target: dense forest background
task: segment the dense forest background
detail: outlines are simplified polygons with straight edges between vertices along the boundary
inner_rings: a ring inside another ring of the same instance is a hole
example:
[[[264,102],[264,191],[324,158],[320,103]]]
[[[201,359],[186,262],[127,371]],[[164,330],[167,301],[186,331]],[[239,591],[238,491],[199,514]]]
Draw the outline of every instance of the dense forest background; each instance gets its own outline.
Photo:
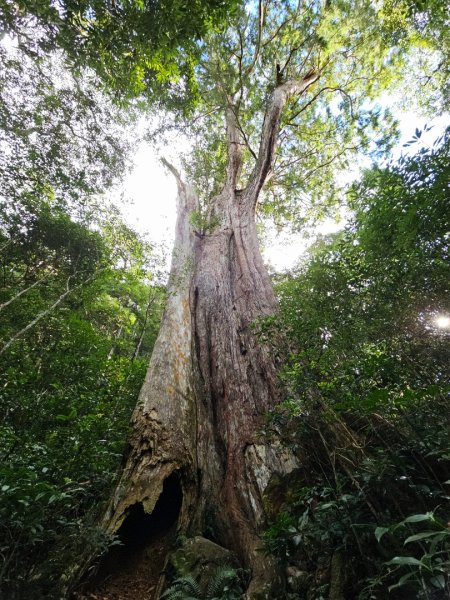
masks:
[[[107,535],[98,523],[119,472],[132,414],[156,338],[166,299],[160,252],[125,224],[118,209],[107,199],[130,165],[130,154],[142,114],[150,109],[177,111],[189,120],[199,99],[194,67],[202,53],[198,40],[220,27],[237,3],[194,2],[187,19],[182,2],[160,2],[155,9],[136,1],[127,9],[94,2],[100,26],[83,28],[84,3],[65,2],[59,12],[52,3],[8,2],[0,5],[4,44],[0,45],[0,489],[0,589],[7,599],[63,598],[74,558],[88,551],[99,556],[121,540]],[[319,237],[297,269],[274,276],[280,307],[278,315],[255,322],[254,331],[276,356],[284,400],[265,416],[260,438],[279,437],[299,457],[302,466],[287,480],[272,481],[266,501],[267,521],[261,551],[273,553],[287,579],[286,599],[314,599],[448,598],[450,593],[450,491],[449,330],[450,131],[438,135],[431,147],[421,143],[422,132],[417,129],[407,155],[391,162],[383,152],[395,143],[394,127],[389,119],[375,153],[380,159],[339,197],[351,214],[348,224],[337,234]],[[431,93],[422,96],[422,110],[442,111],[448,97],[448,43],[445,7],[431,1],[426,7],[412,2],[386,12],[384,35],[397,36],[405,46],[409,35],[441,53]],[[224,156],[208,139],[187,173],[206,187],[203,157],[209,152],[208,169],[215,169]],[[215,591],[219,599],[243,597],[237,570]],[[195,581],[177,580],[169,591],[169,598],[187,598]],[[262,214],[286,217],[275,200],[262,205]],[[195,214],[192,226],[201,229],[210,226]],[[325,204],[341,191],[330,185]],[[169,85],[175,73],[180,84]]]

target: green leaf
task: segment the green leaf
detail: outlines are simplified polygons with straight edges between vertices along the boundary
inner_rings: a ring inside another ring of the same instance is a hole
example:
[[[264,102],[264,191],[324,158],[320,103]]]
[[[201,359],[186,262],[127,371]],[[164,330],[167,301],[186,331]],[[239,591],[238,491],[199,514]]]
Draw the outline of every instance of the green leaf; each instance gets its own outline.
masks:
[[[434,521],[434,517],[433,513],[429,512],[428,513],[422,514],[418,514],[412,515],[404,519],[402,523],[415,523],[425,521]]]
[[[412,578],[413,574],[414,573],[407,573],[399,579],[399,581],[395,584],[389,587],[388,590],[390,592],[393,590],[403,586],[404,585]]]
[[[430,583],[435,587],[439,589],[444,590],[445,588],[445,583],[446,583],[444,575],[440,574],[435,576],[430,579]]]
[[[375,530],[374,535],[379,543],[384,534],[388,532],[390,528],[386,527],[377,527]]]
[[[408,543],[424,539],[430,538],[441,535],[443,534],[441,532],[431,531],[426,531],[428,532],[424,532],[413,535],[409,537],[404,541],[404,546]]]
[[[414,557],[409,556],[403,557],[405,556],[397,556],[392,559],[385,564],[390,565],[403,565],[416,566],[423,567],[424,565],[422,562]]]
[[[318,510],[325,510],[332,507],[336,507],[336,502],[330,502],[326,503],[319,505]]]

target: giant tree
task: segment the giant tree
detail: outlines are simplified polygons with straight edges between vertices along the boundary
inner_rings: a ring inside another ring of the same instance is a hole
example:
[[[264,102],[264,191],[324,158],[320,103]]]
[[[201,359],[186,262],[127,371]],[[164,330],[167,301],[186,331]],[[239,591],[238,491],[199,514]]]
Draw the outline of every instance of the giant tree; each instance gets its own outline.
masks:
[[[274,212],[299,224],[311,206],[325,204],[336,188],[335,174],[357,150],[382,148],[386,139],[370,140],[381,116],[379,110],[369,110],[370,101],[387,86],[401,63],[401,52],[385,43],[375,9],[367,2],[319,2],[261,1],[243,8],[226,31],[212,33],[203,44],[196,76],[202,99],[191,128],[193,152],[185,170],[193,183],[187,183],[177,169],[166,161],[178,184],[178,217],[166,312],[138,404],[132,417],[133,431],[128,446],[124,470],[104,520],[110,532],[116,532],[140,510],[150,513],[173,496],[181,497],[178,528],[189,534],[210,532],[218,542],[233,549],[251,572],[248,598],[274,598],[277,594],[272,560],[260,551],[259,529],[264,521],[264,493],[271,478],[291,472],[296,466],[295,458],[259,435],[264,415],[279,401],[276,356],[257,339],[252,324],[276,311],[277,301],[259,250],[256,215]],[[384,137],[390,137],[389,119],[384,120]]]

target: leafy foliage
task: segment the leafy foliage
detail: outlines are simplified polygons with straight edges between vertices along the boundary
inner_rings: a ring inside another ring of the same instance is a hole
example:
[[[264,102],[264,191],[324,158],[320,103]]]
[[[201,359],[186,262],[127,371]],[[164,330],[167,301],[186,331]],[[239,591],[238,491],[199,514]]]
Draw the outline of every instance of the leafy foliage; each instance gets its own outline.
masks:
[[[350,154],[357,150],[380,151],[394,141],[396,127],[387,111],[383,116],[379,109],[368,109],[370,101],[388,84],[394,68],[398,68],[402,50],[388,46],[380,33],[380,23],[376,11],[367,4],[316,2],[301,5],[280,1],[242,7],[224,32],[211,32],[207,38],[197,74],[198,83],[202,98],[197,117],[189,129],[195,138],[194,156],[187,159],[187,168],[190,176],[197,184],[201,196],[205,198],[220,189],[224,174],[223,166],[227,153],[223,130],[223,112],[232,97],[233,107],[242,137],[243,157],[240,186],[244,187],[258,154],[262,124],[267,101],[276,86],[284,81],[300,79],[310,72],[320,72],[319,82],[307,93],[292,99],[286,108],[282,122],[275,166],[260,205],[261,215],[273,215],[278,222],[300,221],[300,215],[305,218],[304,202],[324,206],[325,198],[330,199],[336,186],[333,174],[347,165]],[[384,125],[385,136],[378,134],[381,120]]]
[[[59,54],[36,58],[28,56],[19,45],[6,46],[0,45],[0,60],[2,67],[0,74],[0,195],[3,205],[2,210],[16,215],[18,226],[26,220],[28,211],[33,212],[35,200],[45,197],[48,203],[77,212],[79,216],[86,216],[93,197],[112,187],[126,170],[129,164],[131,124],[134,118],[131,109],[126,114],[114,107],[97,88],[95,80],[88,73],[76,78],[64,68],[63,57]]]
[[[44,197],[39,204],[36,198],[21,222],[17,214],[3,209],[0,236],[2,250],[0,266],[2,286],[0,298],[1,322],[0,428],[1,550],[3,564],[0,579],[2,592],[9,597],[61,597],[64,577],[76,557],[89,548],[101,554],[111,542],[94,522],[115,478],[129,421],[158,329],[164,294],[151,280],[156,267],[152,251],[110,211],[95,214],[96,232],[80,221],[74,221],[69,213],[56,205],[50,205]]]
[[[70,64],[72,70],[82,70],[87,67],[93,70],[107,92],[115,95],[116,99],[129,100],[143,94],[149,94],[153,100],[162,101],[164,97],[177,102],[192,93],[194,63],[199,51],[197,42],[212,26],[217,26],[234,6],[234,1],[216,0],[198,0],[189,4],[177,0],[150,2],[135,0],[128,2],[110,2],[102,0],[64,0],[55,5],[49,1],[41,2],[22,0],[18,3],[8,2],[4,3],[1,19],[2,29],[11,34],[20,36],[21,45],[32,55],[51,52],[57,49],[62,49]],[[22,37],[23,30],[31,27],[39,31],[38,39],[31,39],[27,36]]]
[[[419,546],[423,554],[419,559],[412,556],[397,556],[390,560],[386,565],[396,565],[400,567],[409,566],[408,572],[401,577],[396,584],[390,587],[389,591],[400,588],[405,585],[409,585],[413,582],[427,594],[427,586],[446,592],[447,584],[447,579],[450,563],[450,529],[448,525],[435,518],[432,512],[411,515],[399,523],[389,528],[379,527],[375,530],[375,535],[378,541],[387,533],[396,534],[398,529],[403,529],[411,524],[427,523],[429,529],[409,536],[403,541],[403,546],[420,542]]]
[[[350,200],[355,217],[343,232],[319,241],[297,274],[281,280],[278,287],[281,300],[282,322],[267,321],[260,333],[270,339],[283,325],[291,340],[283,379],[289,399],[269,416],[268,435],[273,427],[300,454],[302,467],[295,484],[290,485],[283,510],[276,514],[267,534],[267,546],[286,564],[296,564],[309,573],[310,598],[322,598],[324,585],[332,588],[334,581],[326,578],[332,558],[339,553],[346,557],[346,593],[360,600],[386,598],[389,589],[392,598],[431,598],[433,593],[448,593],[448,495],[450,414],[448,410],[448,333],[435,325],[436,314],[448,314],[448,214],[449,136],[447,132],[432,148],[421,147],[415,155],[388,167],[371,169],[351,191]]]
[[[439,1],[431,0],[418,1],[412,0],[385,0],[382,4],[380,15],[386,37],[393,38],[401,44],[412,43],[416,50],[412,60],[409,82],[417,89],[426,91],[425,95],[420,93],[409,101],[414,100],[424,107],[432,114],[436,111],[448,106],[450,90],[450,38],[448,26],[448,15],[445,5]],[[421,74],[413,80],[413,72]]]

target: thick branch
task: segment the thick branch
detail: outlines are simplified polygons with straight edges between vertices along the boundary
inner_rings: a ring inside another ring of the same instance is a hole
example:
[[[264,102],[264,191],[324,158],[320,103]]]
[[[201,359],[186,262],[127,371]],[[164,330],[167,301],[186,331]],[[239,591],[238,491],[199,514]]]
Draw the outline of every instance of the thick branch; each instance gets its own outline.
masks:
[[[255,206],[261,189],[273,166],[274,159],[280,124],[281,114],[286,103],[292,96],[299,95],[306,91],[319,77],[319,72],[313,71],[306,75],[303,79],[288,81],[276,88],[273,93],[265,114],[257,162],[250,177],[245,193],[250,202]]]
[[[161,157],[160,159],[162,164],[173,174],[176,180],[178,188],[183,187],[183,182],[181,176],[179,172],[165,157]]]
[[[236,183],[239,176],[242,163],[242,154],[241,147],[242,141],[239,126],[233,105],[229,104],[226,110],[226,130],[227,134],[228,156],[227,177],[226,184],[232,189],[236,188]]]
[[[177,198],[177,208],[178,218],[182,221],[193,211],[199,210],[198,198],[191,186],[183,181],[182,177],[178,170],[166,158],[162,157],[160,159],[162,163],[174,176],[176,180],[178,193]]]

